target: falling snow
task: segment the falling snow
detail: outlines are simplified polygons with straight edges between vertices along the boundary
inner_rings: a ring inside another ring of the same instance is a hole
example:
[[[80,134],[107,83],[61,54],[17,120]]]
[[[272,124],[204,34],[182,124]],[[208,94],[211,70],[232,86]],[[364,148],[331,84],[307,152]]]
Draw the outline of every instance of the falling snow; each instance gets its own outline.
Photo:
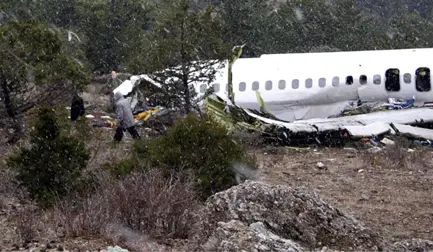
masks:
[[[0,0],[0,134],[2,138],[1,147],[21,144],[39,152],[24,159],[26,171],[34,171],[46,165],[50,173],[46,175],[41,173],[28,174],[30,180],[35,177],[44,182],[38,182],[31,185],[65,184],[78,177],[71,173],[77,168],[85,170],[89,157],[85,152],[77,159],[72,148],[84,149],[84,133],[94,132],[88,130],[74,140],[55,127],[56,123],[48,118],[43,129],[31,125],[35,109],[45,107],[52,111],[56,108],[69,106],[73,94],[87,91],[97,85],[102,86],[90,103],[106,102],[102,105],[88,104],[94,111],[109,111],[114,109],[107,102],[113,89],[134,74],[145,74],[150,77],[139,84],[158,83],[163,95],[155,98],[154,93],[146,95],[158,102],[158,106],[181,110],[186,113],[195,110],[202,101],[190,84],[194,82],[203,82],[203,94],[210,84],[215,84],[215,64],[225,63],[230,56],[230,49],[243,44],[241,58],[252,58],[270,54],[379,50],[405,48],[433,48],[433,1],[429,0],[211,0],[46,0]],[[255,179],[257,175],[250,166],[235,161],[228,170],[235,174],[238,182],[246,178]],[[310,79],[306,80],[284,80],[284,90],[301,90],[306,83],[308,89],[318,84],[323,89],[329,84]],[[253,75],[265,72],[264,68],[247,68],[247,74],[251,84],[244,83],[246,87],[253,86]],[[258,81],[260,87],[283,85],[279,79]],[[214,85],[227,96],[229,88],[225,80]],[[192,151],[181,151],[176,158],[187,160]],[[319,176],[332,171],[326,166],[321,167]],[[108,77],[112,71],[128,77]],[[45,137],[29,136],[29,132],[37,132]],[[285,73],[296,75],[297,71],[288,68]],[[196,156],[210,151],[202,147]],[[352,82],[361,80],[360,76],[351,76]],[[52,175],[52,171],[63,172],[62,176]],[[194,132],[196,125],[190,125],[189,132]],[[57,136],[42,134],[56,131]],[[106,148],[104,139],[98,148]],[[427,229],[424,235],[433,238]],[[255,93],[251,101],[255,103],[257,97]],[[283,63],[276,70],[284,69]],[[316,69],[308,69],[312,74]],[[192,143],[193,149],[199,145]],[[44,188],[47,192],[53,188]]]
[[[295,16],[298,21],[303,21],[304,17],[303,12],[301,8],[297,7],[296,9],[295,7],[294,13],[295,11]]]

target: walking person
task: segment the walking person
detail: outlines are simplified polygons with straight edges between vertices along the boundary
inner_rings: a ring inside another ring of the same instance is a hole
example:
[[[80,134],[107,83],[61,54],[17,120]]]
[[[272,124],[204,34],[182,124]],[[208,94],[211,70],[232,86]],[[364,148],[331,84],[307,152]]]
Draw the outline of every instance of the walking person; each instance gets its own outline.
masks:
[[[125,130],[129,132],[134,139],[139,139],[140,136],[136,129],[135,125],[135,121],[133,115],[130,104],[128,102],[119,91],[114,94],[114,99],[116,110],[116,121],[118,124],[114,138],[114,142],[120,142],[124,135]]]

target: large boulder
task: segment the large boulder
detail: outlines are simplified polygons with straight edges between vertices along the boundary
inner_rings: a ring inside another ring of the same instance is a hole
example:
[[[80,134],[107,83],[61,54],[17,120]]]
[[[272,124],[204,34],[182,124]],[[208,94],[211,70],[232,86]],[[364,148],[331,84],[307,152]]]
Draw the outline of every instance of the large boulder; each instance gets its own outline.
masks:
[[[196,242],[195,251],[208,251],[213,246],[215,251],[234,251],[238,248],[242,248],[246,251],[305,251],[309,251],[324,247],[346,251],[377,250],[383,245],[379,236],[364,226],[352,217],[331,206],[315,195],[301,188],[293,188],[277,185],[269,185],[265,183],[252,181],[247,182],[211,196],[207,201],[198,223],[197,232],[194,238]],[[255,250],[244,249],[254,246]],[[263,250],[258,249],[260,246]]]

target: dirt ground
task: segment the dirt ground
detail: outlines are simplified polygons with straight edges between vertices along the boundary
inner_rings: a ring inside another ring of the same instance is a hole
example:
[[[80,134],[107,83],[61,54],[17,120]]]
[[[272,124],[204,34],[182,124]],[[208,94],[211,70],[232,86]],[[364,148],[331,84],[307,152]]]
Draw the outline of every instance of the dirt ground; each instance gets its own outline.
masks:
[[[314,191],[334,206],[349,213],[369,227],[383,235],[386,240],[390,242],[403,239],[419,238],[433,240],[433,188],[432,151],[426,150],[410,153],[391,154],[387,153],[371,155],[361,154],[353,150],[337,149],[311,149],[307,151],[294,151],[288,148],[268,148],[256,150],[255,155],[259,161],[260,171],[260,180],[272,183],[289,185],[295,187],[304,186]],[[377,165],[371,165],[374,156],[385,161]],[[319,169],[318,161],[325,166]]]

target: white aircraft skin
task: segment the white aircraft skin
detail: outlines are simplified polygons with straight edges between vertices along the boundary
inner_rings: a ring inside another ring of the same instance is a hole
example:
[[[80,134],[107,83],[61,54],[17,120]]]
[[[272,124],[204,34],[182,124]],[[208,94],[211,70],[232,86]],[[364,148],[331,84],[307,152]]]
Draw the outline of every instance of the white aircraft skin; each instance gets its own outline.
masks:
[[[259,109],[255,90],[259,90],[269,112],[273,114],[280,119],[290,121],[317,118],[325,118],[337,115],[346,108],[350,107],[350,101],[380,101],[387,102],[388,98],[409,99],[415,97],[415,106],[421,106],[428,102],[433,102],[433,91],[431,80],[424,82],[423,88],[429,91],[417,91],[416,86],[417,69],[423,68],[424,72],[433,68],[433,49],[408,49],[344,52],[277,54],[263,55],[259,58],[241,58],[236,60],[232,68],[233,80],[233,89],[235,96],[235,103],[242,108]],[[216,90],[215,94],[228,102],[227,82],[228,78],[228,68],[227,63],[224,68],[219,70],[212,84]],[[390,91],[386,90],[386,73],[388,69],[398,69],[400,73],[398,78],[400,83],[396,85],[398,90]],[[203,94],[208,86],[204,83],[195,83],[194,87],[199,94]],[[350,85],[346,84],[346,76],[352,76],[354,82]]]

